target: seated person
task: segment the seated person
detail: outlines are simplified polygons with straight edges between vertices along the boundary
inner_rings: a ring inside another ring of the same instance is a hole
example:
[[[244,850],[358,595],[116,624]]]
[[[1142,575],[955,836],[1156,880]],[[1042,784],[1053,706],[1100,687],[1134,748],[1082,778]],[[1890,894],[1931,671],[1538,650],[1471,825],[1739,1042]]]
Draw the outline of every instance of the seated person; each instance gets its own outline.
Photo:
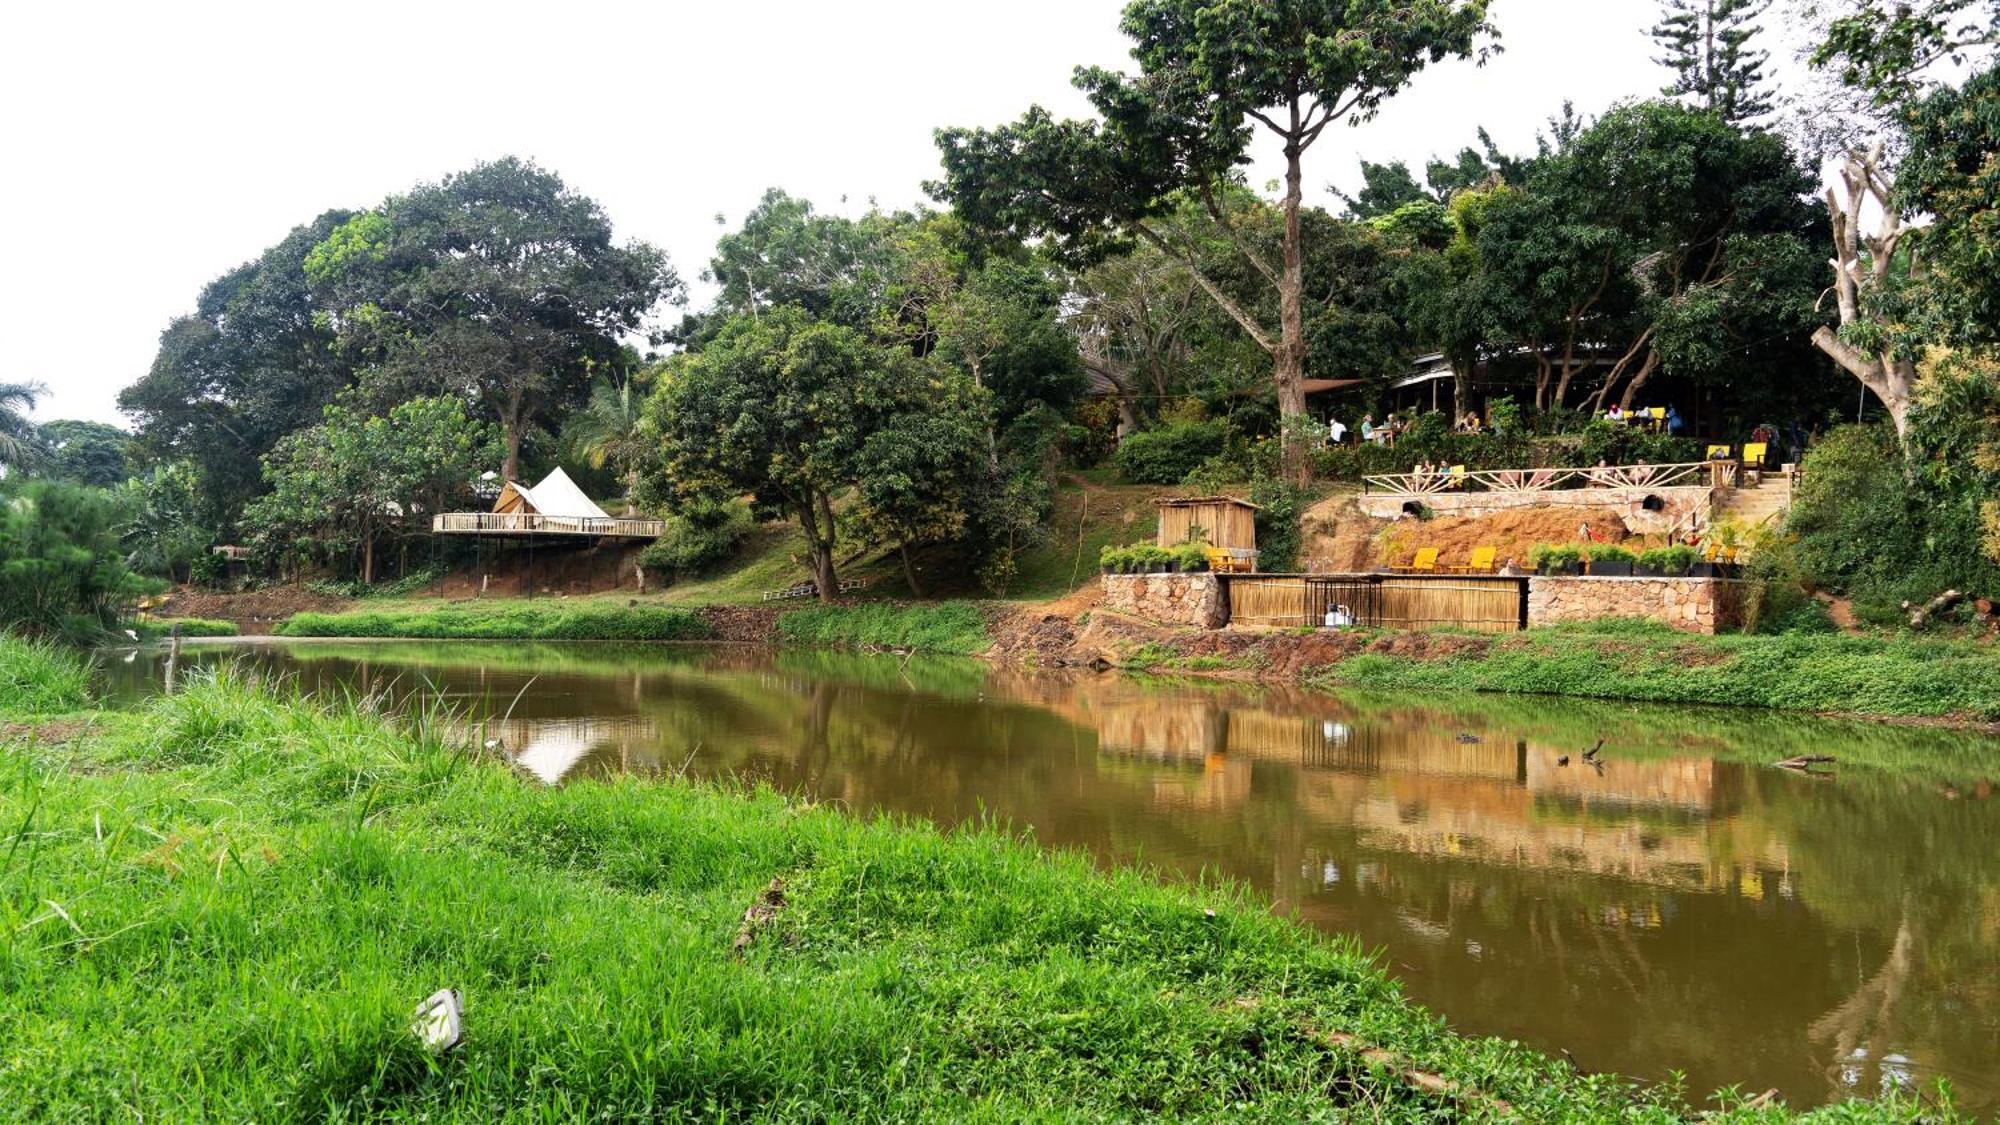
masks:
[[[1337,419],[1330,418],[1328,424],[1328,435],[1329,443],[1336,446],[1343,444],[1347,431],[1347,427]]]
[[[1621,406],[1615,403],[1606,413],[1606,419],[1610,421],[1617,422],[1625,420],[1625,415]]]
[[[1683,434],[1685,427],[1685,423],[1676,406],[1670,404],[1667,410],[1665,421],[1666,428],[1669,434],[1676,436]]]
[[[1365,416],[1360,425],[1360,437],[1365,442],[1378,442],[1383,437],[1382,432],[1375,422],[1371,413],[1370,414]]]

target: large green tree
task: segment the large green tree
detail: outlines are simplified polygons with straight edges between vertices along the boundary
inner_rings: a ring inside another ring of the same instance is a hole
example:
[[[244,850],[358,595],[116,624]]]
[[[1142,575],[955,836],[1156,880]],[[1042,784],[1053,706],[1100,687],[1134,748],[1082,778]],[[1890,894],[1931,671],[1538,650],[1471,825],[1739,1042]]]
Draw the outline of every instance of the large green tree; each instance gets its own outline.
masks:
[[[350,556],[362,583],[373,583],[378,548],[470,495],[476,479],[498,450],[494,426],[469,416],[462,399],[447,396],[407,400],[376,417],[343,402],[326,406],[321,423],[288,436],[265,458],[264,470],[271,489],[246,509],[244,521],[257,532],[263,550],[271,556],[330,563]]]
[[[1821,38],[1810,59],[1815,66],[1836,72],[1846,86],[1864,96],[1881,115],[1843,143],[1833,184],[1826,193],[1834,250],[1831,266],[1840,327],[1822,326],[1812,337],[1816,346],[1880,400],[1902,438],[1909,439],[1918,386],[1918,364],[1934,310],[1926,308],[1923,261],[1912,255],[1909,201],[1897,186],[1895,149],[1905,138],[1898,135],[1914,119],[1913,136],[1932,151],[1913,154],[1914,169],[1937,185],[1973,170],[1947,172],[1970,138],[1987,126],[1975,114],[1925,118],[1917,102],[1939,86],[1938,74],[1946,67],[1989,57],[2000,40],[2000,0],[1845,0],[1817,27]],[[1954,109],[1948,96],[1932,108]],[[1940,197],[1933,204],[1953,207]]]
[[[747,492],[763,515],[794,518],[805,539],[809,568],[823,601],[839,593],[833,552],[839,530],[835,503],[851,496],[863,507],[869,525],[900,541],[946,535],[963,521],[964,493],[984,456],[987,419],[983,394],[960,371],[914,357],[907,348],[878,343],[859,329],[816,319],[793,305],[730,318],[702,351],[678,360],[647,407],[648,422],[660,445],[661,491],[681,505],[713,503]]]
[[[560,177],[527,161],[507,156],[395,197],[333,230],[304,260],[304,270],[337,327],[344,352],[366,367],[367,400],[379,410],[411,396],[458,395],[496,422],[504,438],[503,474],[518,479],[522,444],[584,398],[594,374],[618,365],[624,339],[642,331],[658,303],[681,295],[681,282],[662,252],[644,243],[617,244],[609,220],[596,202],[568,188]]]
[[[1303,416],[1307,353],[1303,189],[1305,156],[1335,123],[1368,117],[1428,63],[1471,54],[1489,27],[1484,0],[1136,0],[1125,8],[1120,27],[1133,41],[1138,74],[1080,67],[1074,80],[1099,113],[1098,121],[1064,121],[1035,106],[1019,122],[996,129],[946,129],[937,134],[947,176],[932,188],[973,225],[1019,236],[1046,235],[1072,259],[1086,261],[1138,238],[1186,262],[1196,282],[1271,360],[1280,411]],[[1275,295],[1275,317],[1259,317],[1200,268],[1200,248],[1172,240],[1156,221],[1186,198],[1199,200],[1246,264]],[[1276,139],[1283,162],[1282,233],[1274,254],[1255,246],[1225,203],[1259,129]],[[1286,444],[1290,470],[1304,472],[1303,436]]]
[[[1673,71],[1676,79],[1661,91],[1669,97],[1690,96],[1698,105],[1736,124],[1769,115],[1774,108],[1763,67],[1769,63],[1769,53],[1754,45],[1763,32],[1760,22],[1772,0],[1662,0],[1660,21],[1649,32],[1663,52],[1656,61]]]
[[[333,326],[312,299],[302,265],[307,255],[352,216],[347,211],[330,211],[293,231],[258,257],[204,286],[193,313],[174,319],[162,334],[159,349],[148,373],[119,394],[119,407],[136,420],[135,453],[148,462],[192,462],[202,479],[203,520],[213,529],[227,531],[247,501],[263,490],[259,459],[286,435],[316,422],[322,408],[355,379],[353,366],[334,346]]]
[[[126,568],[117,535],[121,507],[111,493],[62,481],[14,479],[0,484],[0,630],[22,630],[86,642],[96,642],[127,613],[143,591],[143,583]]]
[[[41,425],[39,434],[48,452],[48,461],[42,471],[43,475],[96,487],[111,487],[122,483],[132,475],[129,454],[131,435],[115,426],[104,423],[80,420],[60,419]]]

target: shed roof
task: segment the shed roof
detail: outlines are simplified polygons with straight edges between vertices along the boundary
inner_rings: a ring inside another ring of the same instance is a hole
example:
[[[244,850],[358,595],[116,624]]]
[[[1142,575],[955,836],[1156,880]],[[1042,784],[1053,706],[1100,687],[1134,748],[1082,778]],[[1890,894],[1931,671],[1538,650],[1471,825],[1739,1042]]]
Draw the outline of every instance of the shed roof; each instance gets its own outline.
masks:
[[[1261,507],[1241,498],[1217,497],[1162,498],[1154,500],[1154,505],[1160,507],[1187,507],[1217,505],[1234,505],[1256,511],[1262,511]]]

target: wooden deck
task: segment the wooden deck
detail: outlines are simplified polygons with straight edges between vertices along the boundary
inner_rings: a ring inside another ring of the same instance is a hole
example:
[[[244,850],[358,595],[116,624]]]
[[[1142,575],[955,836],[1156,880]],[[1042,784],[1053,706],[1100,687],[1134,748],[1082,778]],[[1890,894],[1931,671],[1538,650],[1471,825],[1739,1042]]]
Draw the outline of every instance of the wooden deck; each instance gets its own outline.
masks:
[[[522,513],[446,513],[433,517],[432,530],[434,534],[510,537],[618,538],[656,540],[665,533],[665,521],[641,519],[564,517]]]

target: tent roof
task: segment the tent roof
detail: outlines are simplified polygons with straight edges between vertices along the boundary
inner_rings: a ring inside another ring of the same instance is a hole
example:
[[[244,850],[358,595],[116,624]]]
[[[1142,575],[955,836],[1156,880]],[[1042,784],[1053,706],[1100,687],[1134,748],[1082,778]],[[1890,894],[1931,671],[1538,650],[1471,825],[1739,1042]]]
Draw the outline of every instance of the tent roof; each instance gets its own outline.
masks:
[[[531,489],[514,482],[507,482],[533,512],[546,516],[605,519],[611,518],[584,494],[560,466]]]

